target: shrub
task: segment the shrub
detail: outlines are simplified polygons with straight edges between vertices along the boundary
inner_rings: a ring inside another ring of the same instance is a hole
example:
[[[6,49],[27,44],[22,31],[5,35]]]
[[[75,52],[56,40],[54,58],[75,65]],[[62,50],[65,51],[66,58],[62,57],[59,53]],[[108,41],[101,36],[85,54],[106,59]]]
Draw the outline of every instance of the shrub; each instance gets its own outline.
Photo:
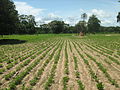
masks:
[[[6,68],[9,69],[13,67],[14,65],[11,63],[7,65]]]
[[[80,74],[77,70],[76,72],[75,75],[76,73],[76,78],[80,78]]]
[[[2,66],[4,65],[0,64],[0,68],[4,67]]]
[[[98,90],[104,90],[104,84],[103,86],[102,82],[98,82],[100,83],[97,83],[97,86]]]
[[[7,64],[11,64],[9,63],[13,62],[12,58],[11,60],[6,60]]]
[[[1,74],[6,70],[3,68],[1,69],[0,70],[0,74]]]
[[[31,86],[35,86],[37,81],[37,79],[32,79],[34,80],[30,80],[30,84]]]
[[[15,73],[15,70],[14,72],[10,72],[10,73],[4,76],[5,80],[9,80]]]

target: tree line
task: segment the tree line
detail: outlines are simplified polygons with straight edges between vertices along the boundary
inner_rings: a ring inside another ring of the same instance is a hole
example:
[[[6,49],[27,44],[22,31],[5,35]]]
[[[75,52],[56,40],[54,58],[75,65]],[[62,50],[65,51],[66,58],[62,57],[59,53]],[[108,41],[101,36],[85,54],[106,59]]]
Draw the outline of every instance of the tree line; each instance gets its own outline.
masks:
[[[81,16],[82,20],[78,22],[75,26],[71,26],[63,21],[59,21],[55,20],[50,22],[51,23],[41,25],[39,26],[36,25],[35,18],[33,15],[19,15],[17,11],[13,1],[11,0],[0,0],[0,35],[18,34],[34,34],[49,33],[53,33],[57,34],[62,33],[77,33],[83,35],[87,33],[91,33],[95,34],[96,33],[120,33],[120,27],[104,27],[100,25],[101,21],[94,15],[90,16],[88,20],[89,21],[86,21],[87,17],[87,14],[85,13],[84,12]],[[120,22],[120,13],[119,11],[117,18],[117,22]]]

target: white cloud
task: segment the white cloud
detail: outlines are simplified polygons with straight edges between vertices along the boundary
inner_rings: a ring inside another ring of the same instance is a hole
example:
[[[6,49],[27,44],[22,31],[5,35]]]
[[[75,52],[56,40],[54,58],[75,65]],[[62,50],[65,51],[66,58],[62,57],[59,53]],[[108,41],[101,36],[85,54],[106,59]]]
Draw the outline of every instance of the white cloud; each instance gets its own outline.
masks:
[[[101,25],[106,26],[116,26],[117,25],[116,21],[115,17],[116,18],[114,14],[115,13],[105,11],[101,9],[94,9],[87,11],[86,11],[82,9],[80,9],[80,13],[78,15],[74,16],[69,16],[65,19],[64,20],[65,22],[71,25],[76,25],[74,24],[79,23],[77,22],[81,20],[81,14],[83,13],[87,13],[88,17],[87,20],[87,22],[89,18],[92,14],[96,15],[101,22]]]
[[[103,10],[97,9],[92,9],[91,12],[91,14],[97,15],[98,17],[103,18],[109,18],[110,16],[111,15]]]
[[[46,16],[41,18],[41,20],[39,22],[43,22],[47,24],[48,23],[54,20],[63,21],[63,18],[60,16],[53,13],[50,13]],[[43,23],[39,23],[41,24]]]
[[[89,18],[92,14],[96,15],[101,22],[101,25],[106,26],[116,26],[117,25],[116,21],[115,17],[116,18],[115,14],[112,12],[108,12],[101,9],[93,9],[89,11],[88,12],[88,16]]]
[[[78,16],[68,16],[65,20],[64,18],[65,23],[72,25],[75,25],[80,19],[80,17]]]
[[[36,8],[29,5],[25,2],[21,2],[15,1],[17,2],[14,2],[16,6],[16,10],[17,9],[19,14],[23,14],[30,15],[38,16],[39,14],[43,12],[44,9]]]
[[[42,19],[47,20],[58,20],[62,21],[63,20],[62,17],[53,13],[50,13],[47,15],[48,16]]]
[[[109,25],[113,23],[111,20],[101,20],[101,23],[104,25],[108,25],[109,23]]]
[[[78,13],[77,14],[65,17],[64,16],[56,15],[55,12],[49,13],[46,15],[45,16],[44,11],[47,9],[36,8],[32,6],[25,2],[21,2],[18,1],[14,2],[16,6],[16,10],[17,9],[19,14],[34,15],[38,24],[42,24],[52,22],[50,21],[57,20],[62,21],[62,20],[71,25],[75,25],[77,22],[81,20],[81,15],[79,15],[86,12],[88,16],[88,18],[93,14],[97,16],[101,21],[101,25],[107,26],[111,25],[109,26],[115,26],[117,25],[115,17],[116,19],[116,16],[111,12],[107,12],[101,9],[94,9],[87,11],[86,11],[83,9],[79,9]],[[42,17],[42,13],[44,16],[45,17]]]
[[[101,20],[101,25],[106,26],[118,26],[119,25],[116,20],[117,19],[112,18],[108,19],[104,18],[105,19]]]

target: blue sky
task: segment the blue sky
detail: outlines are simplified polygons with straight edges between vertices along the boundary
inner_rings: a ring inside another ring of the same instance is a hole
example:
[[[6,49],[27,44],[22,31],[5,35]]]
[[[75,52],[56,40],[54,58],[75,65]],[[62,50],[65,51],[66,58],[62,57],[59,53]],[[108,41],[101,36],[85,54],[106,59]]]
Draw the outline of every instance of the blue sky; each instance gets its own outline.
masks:
[[[27,14],[27,15],[31,14],[35,16],[36,17],[36,21],[40,24],[48,23],[53,20],[62,20],[71,25],[75,25],[77,22],[81,20],[81,15],[82,13],[86,13],[88,14],[88,18],[93,14],[95,14],[101,21],[101,25],[108,26],[114,26],[119,25],[116,22],[116,18],[117,14],[120,10],[120,3],[118,3],[118,0],[13,0],[15,3],[17,11],[18,9],[19,14]]]

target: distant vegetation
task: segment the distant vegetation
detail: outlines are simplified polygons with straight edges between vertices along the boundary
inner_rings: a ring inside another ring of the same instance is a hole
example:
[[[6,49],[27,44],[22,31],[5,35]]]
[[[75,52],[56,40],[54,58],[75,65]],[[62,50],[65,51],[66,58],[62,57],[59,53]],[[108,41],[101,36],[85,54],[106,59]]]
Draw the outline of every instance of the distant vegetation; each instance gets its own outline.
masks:
[[[86,22],[87,16],[86,12],[85,14],[84,12],[81,16],[82,21],[79,21],[75,26],[71,26],[63,21],[59,21],[55,20],[50,22],[51,23],[45,24],[38,26],[35,21],[35,17],[32,15],[19,15],[17,11],[13,1],[11,0],[0,0],[0,35],[4,35],[17,34],[40,34],[53,33],[57,34],[62,33],[77,33],[83,35],[87,33],[94,33],[92,34],[99,33],[120,33],[120,27],[105,27],[100,25],[101,21],[94,15],[90,16],[88,20],[88,22]],[[119,22],[120,20],[120,13],[119,11],[117,18],[117,22]]]

